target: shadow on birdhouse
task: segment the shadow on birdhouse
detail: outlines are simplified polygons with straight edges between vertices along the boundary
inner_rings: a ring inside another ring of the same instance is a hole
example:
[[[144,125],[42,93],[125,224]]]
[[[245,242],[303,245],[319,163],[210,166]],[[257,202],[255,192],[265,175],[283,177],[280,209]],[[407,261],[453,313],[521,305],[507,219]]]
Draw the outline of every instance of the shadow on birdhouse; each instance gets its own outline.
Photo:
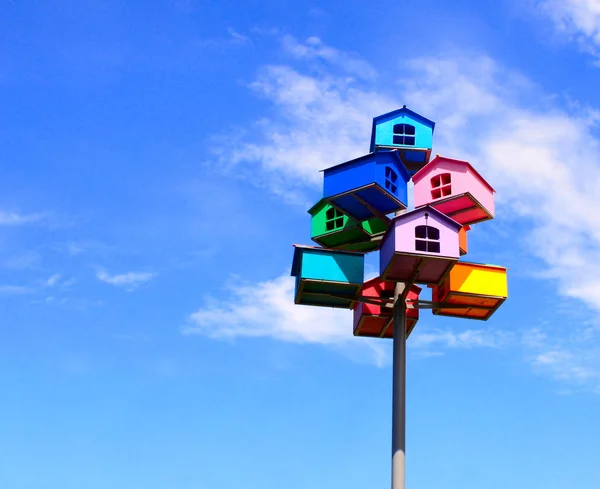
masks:
[[[414,185],[414,204],[416,208],[426,205],[430,205],[463,225],[469,225],[494,218],[494,190],[486,181],[468,162],[444,157],[437,156],[412,177]]]
[[[356,221],[361,222],[369,219],[378,218],[387,222],[386,215],[407,208],[407,183],[411,178],[396,151],[369,154],[324,170],[324,177],[323,198],[329,203]]]
[[[354,336],[393,338],[394,333],[393,322],[393,300],[395,283],[382,281],[379,277],[368,281],[364,284],[359,298],[373,301],[372,303],[357,301],[353,313]],[[419,310],[410,306],[406,310],[406,338],[410,335],[419,318]],[[418,300],[421,288],[413,284],[406,297],[407,302]],[[388,302],[378,304],[379,299]]]
[[[296,277],[295,290],[295,303],[309,305],[351,309],[363,285],[364,277],[364,255],[360,253],[325,249],[311,246],[294,245],[295,247],[291,275]]]
[[[349,251],[360,251],[364,252],[375,251],[381,241],[372,239],[384,234],[388,226],[381,220],[376,218],[360,222],[351,218],[322,199],[308,211],[311,215],[311,239],[323,247]]]
[[[459,245],[459,233],[462,226],[442,213],[431,207],[425,206],[394,218],[382,240],[380,251],[380,274],[383,280],[436,285],[442,280],[459,258],[460,254]]]
[[[393,150],[397,150],[404,164],[411,176],[429,162],[432,146],[432,139],[435,123],[425,118],[405,106],[402,108],[373,118],[370,152]]]
[[[508,297],[507,284],[507,269],[503,267],[465,262],[457,262],[443,282],[436,286],[432,286],[432,302],[444,304],[440,307],[432,309],[434,314],[464,318],[487,320]],[[453,305],[444,309],[443,305]],[[456,307],[462,305],[466,307]]]

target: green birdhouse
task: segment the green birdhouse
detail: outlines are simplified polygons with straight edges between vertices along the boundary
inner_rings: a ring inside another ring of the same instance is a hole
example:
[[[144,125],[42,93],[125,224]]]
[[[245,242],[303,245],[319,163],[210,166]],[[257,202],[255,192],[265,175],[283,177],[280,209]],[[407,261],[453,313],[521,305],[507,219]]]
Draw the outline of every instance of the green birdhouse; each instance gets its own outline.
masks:
[[[308,211],[312,215],[311,226],[311,239],[325,248],[333,248],[348,251],[357,251],[364,252],[376,250],[380,241],[372,238],[384,235],[387,227],[382,220],[375,218],[359,222],[351,218],[322,199]]]

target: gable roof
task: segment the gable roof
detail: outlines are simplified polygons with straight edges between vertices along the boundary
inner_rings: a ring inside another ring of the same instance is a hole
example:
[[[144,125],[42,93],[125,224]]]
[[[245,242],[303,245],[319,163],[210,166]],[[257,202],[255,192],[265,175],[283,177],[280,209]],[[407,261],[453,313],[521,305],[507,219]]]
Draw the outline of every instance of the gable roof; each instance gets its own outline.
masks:
[[[426,212],[434,215],[441,220],[445,222],[451,227],[455,227],[457,231],[461,229],[462,225],[445,214],[440,211],[429,205],[426,205],[400,215],[393,218],[392,221],[401,220],[413,214]],[[388,229],[389,229],[393,226],[390,225]]]
[[[416,173],[412,177],[413,182],[415,183],[422,179],[438,162],[444,161],[448,161],[452,163],[456,163],[465,165],[474,173],[476,177],[493,192],[495,192],[495,190],[477,171],[469,162],[462,160],[455,159],[438,155],[428,163]]]
[[[388,118],[402,114],[408,115],[413,118],[426,125],[430,125],[433,131],[436,123],[432,121],[409,109],[408,109],[405,104],[402,108],[377,116],[373,118],[373,129],[376,125],[381,119]]]
[[[307,212],[312,216],[319,212],[317,209],[320,207],[324,207],[324,205],[328,202],[323,198],[321,198],[318,202],[313,205]]]
[[[370,153],[346,162],[321,170],[323,172],[325,172],[342,167],[342,166],[354,164],[359,162],[362,160],[367,160],[373,158],[381,158],[383,159],[391,157],[395,159],[399,167],[401,172],[405,178],[405,181],[408,182],[411,178],[409,173],[401,159],[398,150],[394,150],[382,152]]]
[[[409,109],[408,109],[405,104],[402,108],[377,116],[373,118],[372,129],[370,144],[370,150],[373,152],[375,148],[375,130],[377,125],[382,119],[389,118],[402,114],[407,115],[413,118],[426,125],[430,125],[433,133],[435,126],[435,122],[432,121]]]
[[[294,253],[291,271],[291,276],[297,276],[299,271],[301,254],[300,249],[321,250],[326,251],[332,254],[339,254],[360,255],[364,256],[365,252],[359,252],[340,250],[331,250],[326,248],[308,245],[302,245],[294,244]]]

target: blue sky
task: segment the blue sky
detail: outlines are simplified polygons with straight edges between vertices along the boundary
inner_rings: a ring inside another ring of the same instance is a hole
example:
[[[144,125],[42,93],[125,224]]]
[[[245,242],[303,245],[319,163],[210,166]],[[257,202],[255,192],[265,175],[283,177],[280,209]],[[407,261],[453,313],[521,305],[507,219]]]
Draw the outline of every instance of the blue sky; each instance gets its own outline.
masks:
[[[408,343],[407,485],[412,488],[597,488],[600,393],[600,215],[597,211],[600,180],[600,6],[596,0],[420,2],[326,2],[256,1],[238,2],[81,0],[77,2],[3,2],[0,16],[0,487],[8,489],[175,489],[387,487],[390,476],[391,375],[389,342],[353,338],[349,311],[293,306],[290,270],[293,243],[309,243],[309,207],[320,198],[322,169],[368,152],[371,118],[405,104],[436,122],[433,153],[469,160],[496,189],[496,219],[471,230],[469,260],[509,266],[509,299],[489,322],[460,321],[424,313]],[[367,272],[376,271],[376,257],[368,258]]]

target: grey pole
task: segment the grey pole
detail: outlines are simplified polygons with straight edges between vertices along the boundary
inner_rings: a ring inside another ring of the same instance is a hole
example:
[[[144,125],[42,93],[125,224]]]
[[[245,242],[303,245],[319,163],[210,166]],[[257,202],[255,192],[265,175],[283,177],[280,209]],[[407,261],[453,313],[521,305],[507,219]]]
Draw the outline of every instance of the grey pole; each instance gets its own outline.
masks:
[[[406,301],[402,293],[406,284],[398,283],[395,290],[395,301],[393,311],[393,369],[392,416],[392,489],[405,489],[405,434],[406,420],[405,416],[406,402]]]

